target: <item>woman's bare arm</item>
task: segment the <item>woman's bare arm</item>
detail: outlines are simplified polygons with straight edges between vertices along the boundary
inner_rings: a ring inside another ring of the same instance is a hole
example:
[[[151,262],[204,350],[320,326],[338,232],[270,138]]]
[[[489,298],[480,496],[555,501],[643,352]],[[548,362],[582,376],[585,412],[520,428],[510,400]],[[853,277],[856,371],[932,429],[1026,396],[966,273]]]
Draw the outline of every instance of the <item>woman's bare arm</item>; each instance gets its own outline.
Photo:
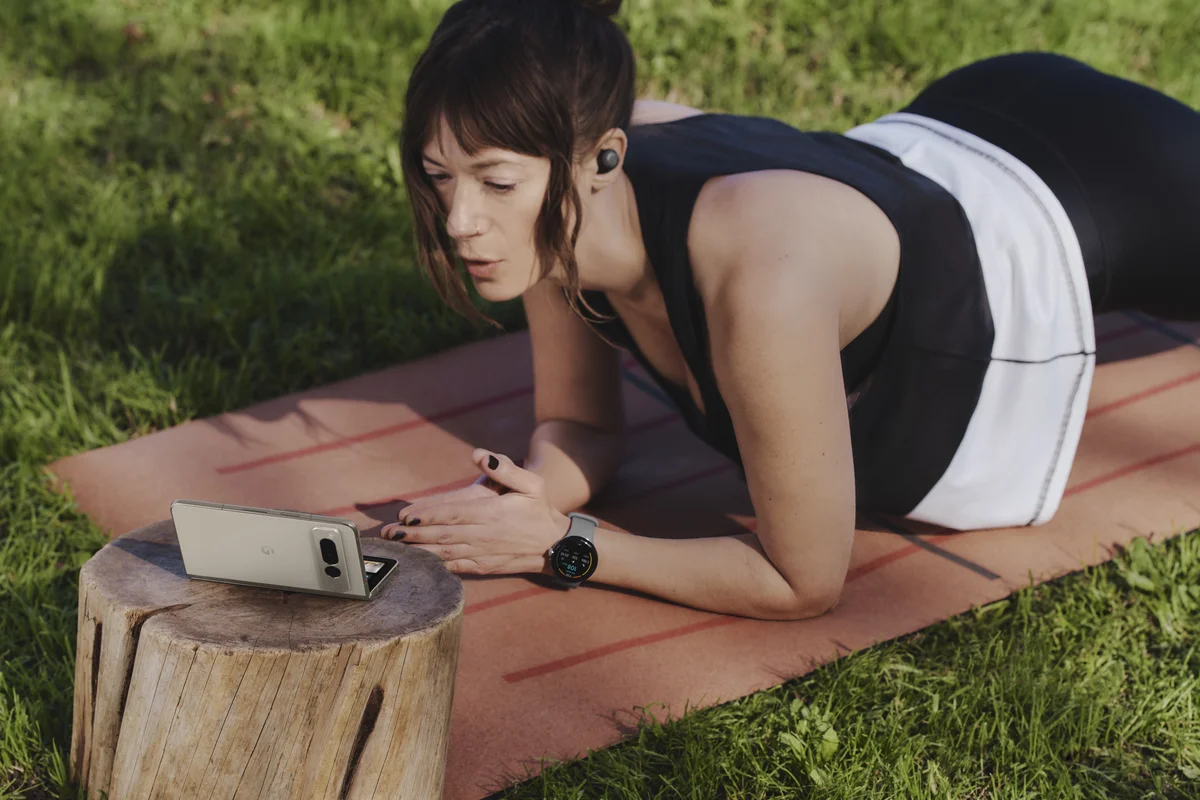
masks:
[[[693,539],[658,539],[607,530],[594,532],[600,562],[592,581],[640,591],[691,607],[761,619],[799,619],[820,615],[836,605],[847,573],[855,528],[854,483],[847,414],[841,380],[836,313],[814,301],[786,304],[769,300],[789,284],[764,280],[762,284],[734,290],[726,312],[710,317],[714,367],[734,424],[756,518],[756,532],[733,536]]]
[[[592,580],[633,589],[706,610],[766,619],[798,619],[822,614],[837,604],[849,566],[856,516],[853,462],[840,356],[848,316],[856,318],[861,295],[872,295],[898,253],[893,229],[874,205],[851,189],[813,177],[761,173],[701,194],[689,243],[697,283],[704,298],[713,370],[732,420],[756,517],[756,531],[738,536],[689,540],[650,539],[611,531],[596,531],[599,566]]]
[[[572,312],[557,284],[544,280],[527,291],[523,297],[533,356],[535,425],[524,467],[544,477],[547,497],[555,508],[563,512],[581,507],[615,475],[623,454],[626,440],[624,407],[621,395],[618,351],[599,337],[576,313]]]

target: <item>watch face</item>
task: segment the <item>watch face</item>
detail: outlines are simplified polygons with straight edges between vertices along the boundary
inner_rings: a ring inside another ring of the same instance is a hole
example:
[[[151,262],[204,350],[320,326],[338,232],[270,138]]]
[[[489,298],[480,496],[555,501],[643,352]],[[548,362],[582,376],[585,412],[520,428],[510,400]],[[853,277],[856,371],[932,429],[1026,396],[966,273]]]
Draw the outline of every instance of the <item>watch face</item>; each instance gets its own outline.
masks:
[[[576,536],[571,536],[561,540],[555,550],[551,560],[552,569],[561,577],[568,579],[581,580],[587,578],[594,572],[597,562],[595,546],[586,539]]]

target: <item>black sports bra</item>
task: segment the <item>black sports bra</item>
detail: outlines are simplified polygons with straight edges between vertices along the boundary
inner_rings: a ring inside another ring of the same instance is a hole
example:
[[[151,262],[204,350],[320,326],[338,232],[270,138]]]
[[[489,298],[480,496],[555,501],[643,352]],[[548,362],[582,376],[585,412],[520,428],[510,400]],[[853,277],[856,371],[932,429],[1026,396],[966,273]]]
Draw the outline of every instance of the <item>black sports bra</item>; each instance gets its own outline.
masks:
[[[600,334],[629,351],[670,397],[692,432],[741,466],[734,428],[716,383],[708,350],[708,331],[703,304],[695,287],[687,246],[688,228],[697,196],[706,182],[716,176],[775,169],[799,170],[832,179],[858,190],[884,212],[900,236],[900,271],[891,296],[880,316],[840,352],[847,397],[860,388],[849,416],[859,500],[880,508],[903,506],[913,492],[907,483],[929,482],[923,473],[909,481],[897,478],[896,463],[909,457],[917,431],[929,431],[926,417],[944,412],[938,397],[910,397],[906,392],[939,370],[971,368],[972,360],[951,367],[928,356],[930,343],[944,340],[948,316],[986,313],[978,257],[970,228],[959,202],[943,188],[880,148],[833,132],[804,132],[771,118],[704,113],[670,122],[632,127],[624,167],[634,191],[646,252],[664,299],[671,330],[699,388],[704,410],[703,414],[688,391],[661,376],[638,349],[602,291],[583,291],[585,302],[610,320],[588,318]],[[964,352],[979,350],[984,344],[967,342]],[[942,421],[948,430],[959,423]]]
[[[643,236],[672,319],[682,312],[675,302],[686,297],[691,289],[691,273],[687,250],[687,227],[700,186],[712,176],[776,168],[781,157],[786,160],[812,136],[769,119],[706,114],[660,124],[632,127],[625,169],[633,185],[642,221]],[[896,294],[894,290],[880,316],[840,352],[846,392],[852,392],[871,373],[882,354],[895,312]],[[698,422],[701,414],[687,391],[665,379],[649,364],[619,318],[608,322],[590,320],[608,338],[630,352],[690,419]],[[694,345],[708,336],[696,334],[678,343],[699,385],[716,386],[710,359]],[[605,316],[616,315],[602,291],[584,291],[588,304]],[[668,248],[670,260],[663,264],[654,254]],[[648,219],[644,212],[651,202],[659,212]],[[712,416],[711,398],[705,393],[706,416]],[[677,152],[681,146],[688,159],[684,169]],[[717,409],[721,415],[727,414],[722,401]]]

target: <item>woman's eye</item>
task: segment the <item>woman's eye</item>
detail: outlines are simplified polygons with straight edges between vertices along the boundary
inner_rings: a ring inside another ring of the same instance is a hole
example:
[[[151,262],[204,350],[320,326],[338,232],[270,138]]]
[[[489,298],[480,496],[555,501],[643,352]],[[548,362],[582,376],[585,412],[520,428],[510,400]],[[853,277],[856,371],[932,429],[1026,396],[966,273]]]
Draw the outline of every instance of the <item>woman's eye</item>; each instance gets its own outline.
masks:
[[[501,193],[507,193],[515,188],[515,184],[500,184],[492,182],[486,182],[486,185],[490,188]]]
[[[427,173],[427,177],[434,183],[440,183],[444,181],[449,179],[449,176],[444,174],[438,173]]]

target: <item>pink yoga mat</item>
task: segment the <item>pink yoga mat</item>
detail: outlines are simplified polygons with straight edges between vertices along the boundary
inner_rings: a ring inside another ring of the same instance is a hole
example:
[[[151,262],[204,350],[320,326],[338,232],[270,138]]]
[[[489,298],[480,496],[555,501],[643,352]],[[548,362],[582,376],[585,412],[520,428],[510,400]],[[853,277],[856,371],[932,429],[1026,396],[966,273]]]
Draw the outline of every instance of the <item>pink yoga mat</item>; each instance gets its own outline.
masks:
[[[1077,460],[1059,514],[1049,525],[1034,528],[947,534],[902,519],[861,519],[842,601],[830,615],[797,622],[767,622],[707,613],[598,585],[563,592],[522,577],[466,578],[467,605],[454,703],[446,791],[448,800],[479,798],[537,772],[539,758],[574,759],[633,733],[639,706],[653,706],[660,719],[779,684],[843,654],[914,631],[1021,588],[1113,557],[1113,546],[1146,534],[1157,540],[1200,526],[1200,325],[1168,324],[1135,315],[1111,315],[1097,321],[1100,358]],[[468,456],[475,446],[522,458],[533,426],[531,359],[524,332],[475,343],[435,356],[64,459],[51,465],[92,520],[115,535],[166,517],[175,497],[345,515],[373,536],[406,501],[469,483],[479,475]],[[636,435],[617,480],[586,509],[613,527],[653,536],[710,536],[753,528],[753,510],[730,462],[693,437],[647,376],[627,359],[624,397]]]

